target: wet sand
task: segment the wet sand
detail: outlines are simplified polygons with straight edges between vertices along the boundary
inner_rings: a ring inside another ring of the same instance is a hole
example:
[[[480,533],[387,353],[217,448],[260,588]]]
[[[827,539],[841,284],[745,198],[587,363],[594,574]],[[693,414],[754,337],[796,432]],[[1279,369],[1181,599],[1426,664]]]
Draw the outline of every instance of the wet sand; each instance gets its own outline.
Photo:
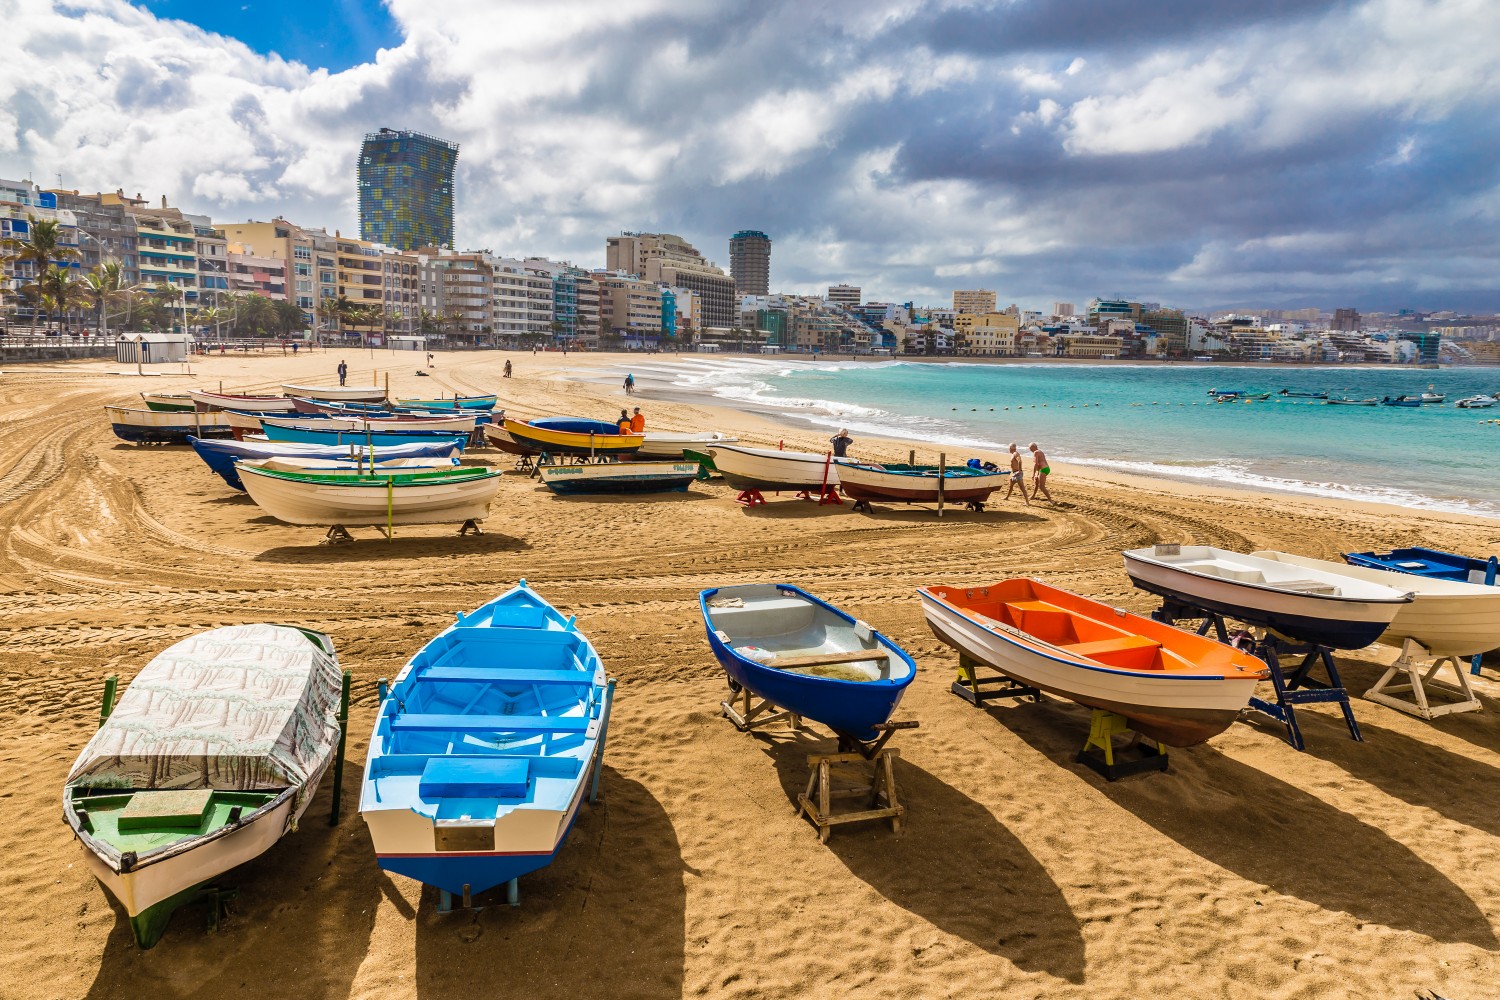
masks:
[[[869,516],[782,498],[748,512],[719,481],[658,500],[557,498],[522,475],[508,476],[483,536],[460,538],[450,526],[404,527],[390,543],[368,528],[349,546],[319,546],[324,529],[283,526],[222,484],[186,448],[130,446],[113,438],[99,404],[198,385],[246,388],[332,378],[339,355],[202,358],[191,376],[111,376],[100,362],[0,374],[0,624],[1,904],[12,919],[0,959],[0,995],[53,997],[979,997],[1402,997],[1424,988],[1457,1000],[1496,996],[1500,916],[1500,718],[1492,669],[1476,683],[1487,710],[1427,723],[1355,698],[1367,742],[1353,744],[1332,708],[1302,709],[1308,753],[1295,753],[1270,721],[1241,722],[1205,746],[1171,752],[1171,770],[1109,784],[1071,761],[1087,732],[1088,712],[1059,700],[976,709],[948,693],[956,656],[925,629],[914,587],[1028,575],[1142,612],[1155,605],[1125,577],[1118,551],[1164,540],[1317,554],[1418,543],[1482,554],[1500,549],[1500,522],[1366,505],[1223,490],[1054,466],[1055,507],[997,503],[982,514],[879,507]],[[90,875],[60,816],[60,784],[96,724],[103,676],[131,678],[154,653],[197,630],[258,620],[326,630],[356,679],[341,825],[329,828],[326,783],[295,834],[222,881],[241,890],[225,930],[206,934],[202,908],[182,909],[155,950],[137,952],[123,915]],[[356,805],[376,686],[449,621],[523,578],[580,623],[619,682],[600,803],[584,810],[558,863],[522,881],[522,906],[437,915],[435,892],[377,870]],[[865,619],[906,647],[921,669],[899,713],[922,727],[899,735],[898,778],[910,821],[899,839],[882,823],[843,827],[825,847],[791,804],[806,781],[805,754],[830,748],[831,739],[738,733],[717,711],[727,687],[705,644],[695,598],[701,587],[760,581],[793,581]],[[720,428],[751,443],[819,448],[823,436],[702,403],[625,398],[613,376],[622,356],[568,356],[565,372],[599,381],[559,380],[560,355],[441,353],[431,378],[416,378],[417,355],[349,352],[352,385],[379,371],[400,395],[496,391],[513,415],[610,415],[639,402],[655,429]],[[1378,647],[1339,660],[1351,693],[1368,689],[1393,651]],[[906,444],[868,441],[859,453],[904,458]],[[467,459],[510,467],[507,457],[484,449]]]

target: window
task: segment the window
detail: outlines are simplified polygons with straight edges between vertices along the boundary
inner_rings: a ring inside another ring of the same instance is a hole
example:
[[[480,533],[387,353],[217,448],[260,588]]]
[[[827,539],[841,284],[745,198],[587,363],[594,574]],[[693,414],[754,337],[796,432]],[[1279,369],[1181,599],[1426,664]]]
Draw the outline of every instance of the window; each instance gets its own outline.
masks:
[[[293,249],[294,260],[311,260],[311,249],[307,247],[298,246]]]

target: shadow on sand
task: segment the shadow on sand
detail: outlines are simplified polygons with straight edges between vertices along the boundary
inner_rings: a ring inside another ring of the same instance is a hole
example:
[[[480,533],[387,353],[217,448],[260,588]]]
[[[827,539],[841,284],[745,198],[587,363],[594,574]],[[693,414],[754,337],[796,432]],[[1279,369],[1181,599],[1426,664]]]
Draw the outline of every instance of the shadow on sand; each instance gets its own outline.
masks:
[[[875,506],[871,510],[860,512],[861,516],[878,521],[917,523],[944,523],[949,522],[967,524],[1009,524],[1045,521],[1045,517],[1022,508],[1015,509],[991,507],[981,512],[968,511],[962,504],[949,504],[945,506],[942,519],[938,518],[935,505],[920,508],[883,506],[881,501],[872,501]]]
[[[328,826],[332,779],[327,775],[295,832],[291,832],[262,855],[215,880],[216,885],[239,889],[228,919],[218,933],[207,932],[208,907],[193,904],[176,911],[163,939],[149,952],[136,950],[124,910],[114,903],[117,918],[88,997],[92,1000],[117,1000],[128,997],[220,998],[240,995],[321,997],[348,996],[355,976],[368,951],[380,893],[374,875],[372,846],[357,807],[363,761],[352,756],[345,761],[342,817],[338,827]]]
[[[851,872],[897,906],[1029,972],[1043,972],[1077,985],[1084,981],[1084,945],[1080,925],[1056,884],[1022,843],[983,806],[904,758],[896,763],[898,794],[909,809],[901,836],[894,836],[886,820],[836,827],[827,847]],[[773,738],[764,733],[756,733],[761,749],[771,757],[789,801],[794,805],[808,783],[807,754],[835,752],[835,739],[819,739],[804,730],[798,738]],[[816,829],[808,823],[808,840],[816,847]]]
[[[686,890],[680,848],[667,812],[644,786],[605,766],[599,803],[584,805],[563,850],[553,865],[520,879],[520,907],[501,905],[444,914],[436,913],[437,890],[425,887],[416,916],[416,983],[418,996],[429,998],[479,997],[524,1000],[576,1000],[580,997],[651,998],[680,996],[683,988]]]
[[[356,535],[354,541],[333,545],[321,544],[321,535],[310,535],[309,544],[298,546],[281,546],[265,550],[253,558],[258,562],[293,564],[318,564],[426,557],[442,555],[476,555],[530,550],[531,544],[523,539],[491,532],[480,535],[458,536],[456,529],[452,534],[402,537],[401,526],[397,526],[397,537],[387,540],[380,529],[370,528],[371,534]],[[267,520],[273,525],[281,522]]]
[[[1047,698],[1043,703],[991,708],[987,711],[1024,741],[1058,765],[1084,777],[1115,803],[1191,852],[1246,879],[1327,910],[1348,912],[1358,920],[1423,934],[1439,941],[1472,944],[1492,950],[1498,943],[1483,912],[1455,883],[1401,842],[1295,786],[1221,754],[1208,745],[1170,751],[1171,770],[1108,783],[1074,760],[1088,730],[1088,710]],[[1372,746],[1350,742],[1342,725],[1322,718],[1330,727],[1307,737],[1315,755],[1338,743],[1340,752],[1354,755]]]

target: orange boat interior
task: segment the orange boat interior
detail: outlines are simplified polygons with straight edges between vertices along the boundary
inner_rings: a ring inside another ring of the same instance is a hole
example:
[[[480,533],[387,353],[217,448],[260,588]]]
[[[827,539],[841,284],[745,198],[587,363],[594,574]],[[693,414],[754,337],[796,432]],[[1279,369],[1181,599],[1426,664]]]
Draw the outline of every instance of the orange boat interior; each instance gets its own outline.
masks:
[[[1174,671],[1200,673],[1206,668],[1234,673],[1265,673],[1259,660],[1208,639],[1139,616],[1131,615],[1064,591],[1024,579],[978,588],[930,587],[929,592],[986,625],[1003,625],[1067,652],[1113,668],[1134,671]]]

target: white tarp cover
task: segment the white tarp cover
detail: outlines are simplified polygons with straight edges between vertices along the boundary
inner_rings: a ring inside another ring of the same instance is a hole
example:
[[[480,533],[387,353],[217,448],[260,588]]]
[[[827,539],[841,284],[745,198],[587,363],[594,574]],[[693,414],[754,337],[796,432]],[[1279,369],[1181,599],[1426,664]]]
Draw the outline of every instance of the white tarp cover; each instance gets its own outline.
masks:
[[[131,683],[104,724],[81,753],[68,778],[68,785],[94,788],[264,790],[315,785],[332,758],[339,736],[337,720],[342,674],[336,659],[301,631],[285,626],[254,624],[215,629],[185,639],[156,656]]]

